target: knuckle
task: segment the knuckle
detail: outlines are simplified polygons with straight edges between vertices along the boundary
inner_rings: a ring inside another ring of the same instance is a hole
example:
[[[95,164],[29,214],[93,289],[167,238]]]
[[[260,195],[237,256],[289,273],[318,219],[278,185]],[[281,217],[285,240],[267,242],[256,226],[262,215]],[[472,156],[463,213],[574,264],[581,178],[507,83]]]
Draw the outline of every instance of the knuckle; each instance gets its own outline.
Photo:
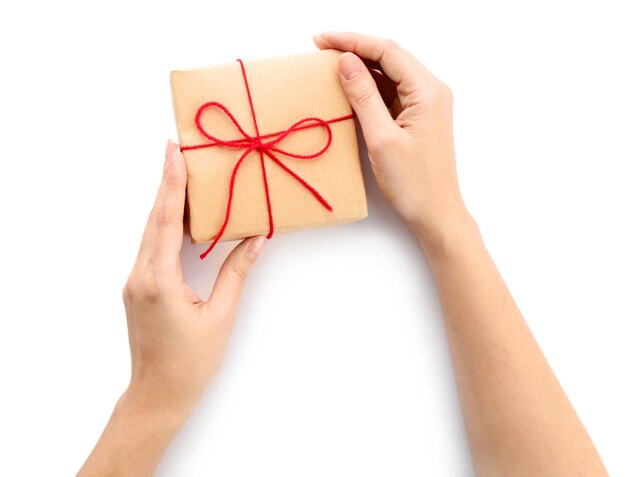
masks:
[[[157,274],[155,272],[154,267],[150,266],[143,276],[138,287],[138,296],[144,301],[151,302],[156,301],[160,294],[160,286]]]
[[[423,90],[420,95],[423,102],[427,105],[451,105],[453,100],[453,96],[451,88],[447,85],[439,81],[437,81]]]
[[[178,189],[182,186],[183,182],[183,178],[178,174],[171,170],[164,173],[164,179],[166,186],[170,189]]]
[[[155,273],[153,267],[147,267],[149,268],[139,275],[138,273],[132,272],[127,281],[123,289],[123,299],[126,304],[133,302],[153,302],[157,300],[161,294],[159,282]]]
[[[376,91],[372,84],[366,83],[367,84],[362,84],[356,87],[353,92],[353,99],[356,104],[364,104],[371,100],[374,95]]]
[[[233,280],[240,282],[244,282],[247,277],[247,268],[243,265],[239,263],[235,263],[230,266],[230,274]]]
[[[186,178],[176,169],[170,166],[166,165],[163,170],[162,181],[165,186],[169,190],[176,190],[184,187],[185,182]]]
[[[140,292],[137,297],[144,303],[153,303],[158,301],[160,294],[158,288],[149,284],[147,284],[140,287]]]
[[[165,208],[157,205],[151,211],[149,217],[149,222],[153,224],[158,229],[162,228],[169,223],[170,219],[169,215]]]
[[[140,282],[135,271],[133,271],[128,278],[126,283],[123,289],[123,297],[124,303],[127,303],[136,300],[139,294],[140,290]]]
[[[391,39],[384,39],[383,42],[386,50],[390,50],[399,49],[401,48],[399,44],[395,41]]]
[[[122,293],[123,302],[126,304],[132,301],[136,295],[136,286],[134,282],[130,276],[123,288]]]

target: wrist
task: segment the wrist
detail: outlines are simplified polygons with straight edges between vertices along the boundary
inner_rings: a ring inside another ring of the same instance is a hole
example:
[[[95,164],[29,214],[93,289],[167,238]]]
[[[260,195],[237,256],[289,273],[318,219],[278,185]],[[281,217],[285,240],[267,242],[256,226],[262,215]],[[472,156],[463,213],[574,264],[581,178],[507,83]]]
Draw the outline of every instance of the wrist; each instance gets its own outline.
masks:
[[[476,223],[470,213],[463,205],[445,214],[441,214],[437,219],[427,224],[412,225],[411,229],[426,255],[430,260],[452,254],[463,245],[476,240],[481,241],[480,232]]]
[[[171,430],[175,433],[185,421],[194,406],[195,402],[191,403],[188,399],[183,400],[155,389],[150,389],[146,386],[141,386],[131,382],[126,391],[122,394],[117,403],[115,408],[115,412],[124,417],[132,420],[137,420],[152,421],[162,427],[164,431]]]
[[[162,406],[157,406],[152,402],[142,398],[129,388],[118,400],[108,423],[93,451],[79,472],[77,476],[108,475],[130,475],[137,476],[152,475],[163,453],[186,419],[187,415]]]

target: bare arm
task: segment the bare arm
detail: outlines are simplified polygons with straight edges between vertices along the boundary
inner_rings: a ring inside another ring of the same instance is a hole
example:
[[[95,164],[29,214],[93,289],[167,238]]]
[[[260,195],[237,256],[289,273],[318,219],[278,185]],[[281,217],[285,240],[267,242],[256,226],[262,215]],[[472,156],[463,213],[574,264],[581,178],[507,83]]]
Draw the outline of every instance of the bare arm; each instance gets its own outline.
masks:
[[[607,474],[589,437],[553,373],[485,248],[475,224],[468,220],[462,221],[443,233],[446,237],[420,238],[438,286],[464,417],[477,475],[482,476],[603,476]]]
[[[204,303],[183,282],[180,264],[180,252],[183,234],[183,215],[187,177],[184,159],[177,146],[170,142],[167,147],[163,178],[144,233],[137,260],[124,289],[124,297],[132,362],[132,370],[130,384],[119,400],[99,441],[77,476],[81,477],[146,476],[152,475],[168,445],[188,417],[204,389],[211,381],[219,368],[235,320],[237,304],[245,280],[266,238],[257,237],[244,240],[230,254],[221,268],[209,299]]]
[[[473,461],[477,476],[547,476],[607,476],[606,471],[590,439],[545,359],[482,242],[479,230],[464,205],[457,183],[452,127],[452,96],[449,89],[431,74],[411,55],[393,42],[351,33],[328,33],[314,38],[318,47],[344,50],[340,65],[343,86],[361,123],[374,174],[384,195],[412,229],[428,258],[438,288]],[[388,79],[377,77],[378,88],[365,64],[354,53],[382,71]]]

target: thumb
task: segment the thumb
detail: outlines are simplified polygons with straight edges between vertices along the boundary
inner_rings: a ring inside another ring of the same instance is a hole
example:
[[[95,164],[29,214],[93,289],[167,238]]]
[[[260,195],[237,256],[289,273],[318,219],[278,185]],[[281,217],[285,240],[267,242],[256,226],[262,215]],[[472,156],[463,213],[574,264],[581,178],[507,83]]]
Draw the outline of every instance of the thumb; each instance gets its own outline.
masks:
[[[370,146],[374,143],[380,142],[381,135],[388,134],[391,128],[396,126],[377,88],[375,81],[368,69],[360,58],[353,53],[347,52],[340,55],[339,66],[342,86],[360,122],[366,143]]]
[[[223,309],[230,310],[236,308],[246,279],[249,273],[257,259],[266,240],[265,236],[258,236],[245,239],[232,250],[222,265],[219,272],[208,302],[219,303]]]

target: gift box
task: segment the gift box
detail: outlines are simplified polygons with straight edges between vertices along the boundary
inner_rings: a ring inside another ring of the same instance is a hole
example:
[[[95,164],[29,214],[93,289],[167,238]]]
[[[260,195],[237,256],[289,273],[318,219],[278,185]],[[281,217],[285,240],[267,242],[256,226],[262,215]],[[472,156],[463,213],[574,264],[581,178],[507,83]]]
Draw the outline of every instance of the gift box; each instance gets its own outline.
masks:
[[[263,235],[354,222],[368,216],[353,112],[340,84],[338,68],[339,51],[328,50],[314,53],[272,59],[234,62],[212,67],[171,71],[171,87],[179,142],[188,169],[187,202],[190,233],[193,243],[212,242],[210,249],[219,240],[231,240],[256,235]]]

